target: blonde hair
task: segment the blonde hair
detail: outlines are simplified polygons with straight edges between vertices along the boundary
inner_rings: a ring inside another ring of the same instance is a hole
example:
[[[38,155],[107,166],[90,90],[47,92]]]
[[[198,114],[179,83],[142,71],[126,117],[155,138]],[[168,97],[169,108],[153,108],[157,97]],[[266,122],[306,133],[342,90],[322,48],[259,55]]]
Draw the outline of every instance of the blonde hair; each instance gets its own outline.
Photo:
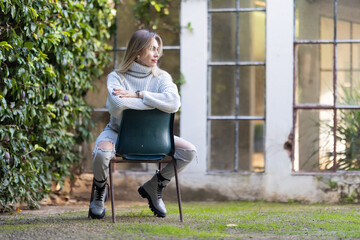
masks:
[[[119,63],[119,68],[115,71],[119,73],[119,74],[124,73],[129,69],[131,65],[136,59],[138,55],[139,55],[148,48],[150,47],[152,38],[153,39],[154,37],[159,46],[158,50],[159,54],[159,59],[162,55],[163,51],[162,47],[163,45],[161,37],[157,34],[148,30],[144,29],[135,32],[132,36],[129,42],[124,56],[120,64]],[[156,75],[160,72],[160,70],[156,65],[152,70],[153,74]]]

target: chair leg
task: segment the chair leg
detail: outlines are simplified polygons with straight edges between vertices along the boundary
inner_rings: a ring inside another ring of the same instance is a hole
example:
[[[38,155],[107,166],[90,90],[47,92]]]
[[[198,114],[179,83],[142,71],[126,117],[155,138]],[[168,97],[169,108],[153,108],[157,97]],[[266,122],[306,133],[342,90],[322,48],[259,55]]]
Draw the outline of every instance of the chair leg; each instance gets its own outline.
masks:
[[[112,217],[112,222],[115,223],[115,218],[114,201],[114,192],[113,187],[112,170],[112,164],[113,164],[110,160],[109,167],[109,171],[110,183],[110,187],[111,201]]]
[[[178,202],[180,218],[180,222],[183,222],[183,216],[182,211],[181,198],[179,182],[178,178],[177,169],[177,163],[175,158],[173,158],[173,163],[175,175],[175,179],[176,187]]]
[[[93,181],[91,189],[91,193],[90,202],[90,204],[94,196],[94,192],[95,188],[94,181]],[[90,210],[89,208],[88,217],[89,218],[91,218],[90,214]]]

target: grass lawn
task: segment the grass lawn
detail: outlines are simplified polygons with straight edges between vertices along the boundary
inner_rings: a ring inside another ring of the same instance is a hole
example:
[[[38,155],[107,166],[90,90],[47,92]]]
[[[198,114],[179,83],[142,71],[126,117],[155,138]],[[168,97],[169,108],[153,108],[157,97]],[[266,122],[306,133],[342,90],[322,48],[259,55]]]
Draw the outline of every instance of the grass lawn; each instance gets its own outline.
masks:
[[[87,215],[87,209],[85,205],[68,209],[62,207],[63,211],[54,212],[51,210],[29,211],[18,212],[11,214],[0,214],[0,239],[360,239],[360,205],[341,205],[285,203],[247,202],[196,202],[192,203],[183,203],[184,222],[180,224],[177,204],[167,204],[168,214],[167,218],[157,218],[153,216],[147,206],[142,203],[119,204],[116,209],[116,217],[117,223],[112,224],[110,206],[107,202],[107,214],[104,220],[88,220]]]

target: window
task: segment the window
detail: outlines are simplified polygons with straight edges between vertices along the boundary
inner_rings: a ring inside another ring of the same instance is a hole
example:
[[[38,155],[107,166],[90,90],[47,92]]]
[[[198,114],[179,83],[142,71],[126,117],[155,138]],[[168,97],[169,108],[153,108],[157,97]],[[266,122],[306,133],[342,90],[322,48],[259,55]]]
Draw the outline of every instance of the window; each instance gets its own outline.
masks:
[[[265,1],[247,0],[229,0],[223,1],[209,0],[208,5],[209,32],[208,87],[208,115],[207,119],[208,125],[208,171],[264,171],[264,157],[265,87]]]
[[[360,82],[360,0],[295,0],[294,72],[294,128],[293,171],[329,171],[360,170],[360,96],[359,92]]]

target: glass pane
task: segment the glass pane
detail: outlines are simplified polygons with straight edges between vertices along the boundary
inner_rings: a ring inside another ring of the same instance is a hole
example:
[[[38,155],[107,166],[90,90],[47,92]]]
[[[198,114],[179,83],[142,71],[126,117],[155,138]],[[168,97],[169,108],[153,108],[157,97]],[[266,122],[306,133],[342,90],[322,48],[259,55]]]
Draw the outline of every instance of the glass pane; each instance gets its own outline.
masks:
[[[319,45],[300,45],[297,49],[297,78],[296,99],[296,103],[303,104],[322,104],[333,105],[333,86],[332,69],[333,49],[332,45],[323,44]]]
[[[337,61],[338,69],[337,74],[338,92],[338,96],[337,100],[339,104],[344,105],[360,105],[360,91],[359,93],[360,81],[359,75],[360,67],[360,44],[338,44],[338,57]]]
[[[265,0],[240,0],[240,8],[255,8],[266,7],[266,5]]]
[[[117,47],[126,47],[133,33],[138,29],[135,23],[136,21],[134,16],[133,11],[134,0],[130,0],[128,1],[118,1],[117,6],[117,23],[116,21],[117,29]]]
[[[170,74],[173,79],[174,82],[177,83],[180,77],[180,51],[178,50],[164,50],[163,55],[160,59],[159,62],[158,66],[162,69],[166,71]]]
[[[135,4],[135,0],[129,0],[127,1],[119,1],[117,4],[117,47],[126,47],[129,40],[133,33],[140,28],[148,28],[142,24],[138,21],[135,18],[133,11]],[[152,31],[156,31],[162,38],[164,45],[180,45],[179,30],[178,32],[179,24],[180,0],[172,1],[171,2],[168,9],[170,14],[162,18],[161,23],[157,25],[157,29],[151,29]],[[172,30],[168,29],[171,28]]]
[[[241,12],[239,19],[239,43],[240,47],[239,52],[239,57],[240,61],[264,61],[265,57],[265,12]]]
[[[180,76],[180,51],[178,50],[164,50],[163,55],[160,59],[159,62],[159,67],[169,73],[173,79],[173,82],[177,84],[179,91],[180,91],[181,86],[178,84]],[[180,125],[179,124],[180,122],[179,117],[180,119],[180,114],[178,111],[175,116],[174,129],[174,134],[178,136],[179,136]],[[151,165],[150,163],[149,166]]]
[[[210,153],[209,170],[234,170],[234,157],[235,151],[234,147],[235,143],[235,122],[232,120],[212,120],[210,123],[210,130],[211,134],[210,139],[210,147],[211,151]]]
[[[360,39],[360,24],[354,23],[352,25],[352,37],[355,39]]]
[[[236,17],[235,13],[212,13],[211,16],[211,61],[235,61],[236,43],[235,45],[236,23]]]
[[[238,148],[239,152],[239,161],[238,159],[239,170],[250,171],[264,171],[264,121],[239,121],[239,144]]]
[[[351,33],[351,23],[347,21],[339,20],[337,24],[337,38],[340,39],[350,39],[352,34]]]
[[[329,39],[333,40],[334,36],[334,20],[333,18],[325,17],[322,16],[320,20],[320,39]]]
[[[210,115],[235,115],[235,66],[215,66],[210,68],[211,72],[211,76],[210,103],[211,108],[210,111]]]
[[[336,151],[337,155],[337,164],[338,170],[360,170],[360,110],[338,110],[337,116],[338,120],[337,125],[337,147]]]
[[[333,22],[334,4],[334,0],[327,0],[311,1],[297,0],[296,3],[296,38],[303,40],[316,40],[320,39],[325,40],[330,40],[334,38]],[[321,20],[322,16],[332,20],[326,22],[329,23],[331,24],[324,24],[325,22]],[[325,27],[328,34],[321,34],[321,32]]]
[[[240,72],[239,101],[239,115],[256,116],[264,116],[264,96],[265,90],[264,92],[265,85],[264,81],[265,75],[263,66],[240,66]]]
[[[353,32],[352,33],[353,28],[352,25],[355,24],[359,24],[360,22],[360,1],[358,0],[340,0],[342,1],[338,1],[338,27],[337,25],[338,33],[338,39],[357,39],[359,38],[355,36],[359,33]]]
[[[236,8],[236,0],[210,0],[210,8]]]
[[[309,171],[332,170],[333,162],[332,154],[334,145],[333,130],[333,110],[298,110],[297,117],[295,140],[295,151],[294,166],[295,170],[305,171]]]
[[[179,25],[180,7],[180,0],[171,0],[173,1],[169,1],[169,15],[165,16],[161,19],[157,29],[151,30],[157,32],[161,37],[165,46],[180,45],[180,37],[179,33],[180,33]]]
[[[359,71],[360,67],[360,44],[356,43],[352,43],[354,44],[351,44],[352,62],[353,66],[352,67],[352,71]]]

